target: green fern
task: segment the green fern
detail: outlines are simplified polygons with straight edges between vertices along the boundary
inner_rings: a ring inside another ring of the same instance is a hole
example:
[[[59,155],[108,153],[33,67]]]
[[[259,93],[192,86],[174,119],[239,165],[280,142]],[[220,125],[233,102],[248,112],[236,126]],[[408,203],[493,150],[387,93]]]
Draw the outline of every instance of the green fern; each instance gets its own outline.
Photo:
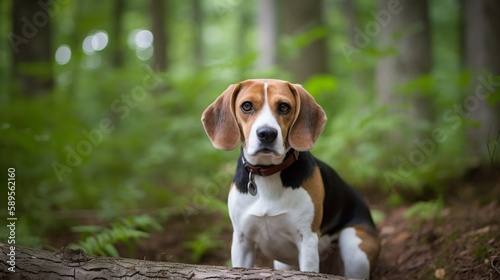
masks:
[[[141,215],[122,218],[117,222],[113,223],[110,228],[92,225],[78,226],[72,227],[72,231],[78,233],[82,236],[82,240],[77,243],[70,244],[70,247],[83,249],[88,255],[97,255],[117,257],[119,256],[118,250],[116,249],[115,245],[120,242],[126,246],[131,255],[134,255],[134,252],[131,241],[138,242],[140,238],[146,238],[150,236],[148,232],[152,229],[159,230],[163,229],[156,219],[148,215]]]
[[[208,253],[210,250],[222,248],[224,247],[224,243],[220,240],[215,239],[219,235],[209,232],[203,232],[198,234],[194,240],[185,242],[184,241],[183,246],[191,251],[191,258],[194,263],[199,263],[204,255]]]

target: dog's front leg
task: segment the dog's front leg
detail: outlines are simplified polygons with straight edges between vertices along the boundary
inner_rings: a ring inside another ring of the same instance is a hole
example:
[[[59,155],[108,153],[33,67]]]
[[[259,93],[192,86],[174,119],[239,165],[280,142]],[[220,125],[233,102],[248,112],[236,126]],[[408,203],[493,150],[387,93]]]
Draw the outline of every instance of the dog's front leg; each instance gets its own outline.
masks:
[[[233,267],[253,267],[254,263],[254,253],[255,247],[253,242],[247,238],[246,238],[244,234],[234,229],[231,250],[231,259]]]
[[[301,271],[308,271],[319,272],[319,258],[318,243],[319,241],[317,233],[311,232],[307,234],[303,234],[302,239],[300,243],[299,250],[299,265]]]

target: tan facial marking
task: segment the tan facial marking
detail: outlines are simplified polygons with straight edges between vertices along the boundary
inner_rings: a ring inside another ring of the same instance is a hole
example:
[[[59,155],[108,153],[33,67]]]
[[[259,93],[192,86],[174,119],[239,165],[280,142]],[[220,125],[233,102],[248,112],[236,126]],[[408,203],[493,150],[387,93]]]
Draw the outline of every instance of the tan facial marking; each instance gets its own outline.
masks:
[[[243,139],[249,139],[250,130],[252,125],[262,109],[264,105],[265,101],[264,91],[262,87],[255,83],[248,84],[248,82],[243,84],[242,83],[242,87],[236,99],[235,106],[234,110],[238,124],[243,134]],[[249,101],[252,105],[254,111],[247,113],[243,112],[241,108],[242,104]]]
[[[289,130],[293,122],[296,108],[296,104],[295,99],[293,95],[289,88],[286,84],[269,84],[268,87],[268,102],[273,114],[282,130],[283,139],[287,139]],[[280,111],[280,106],[284,106],[289,105],[289,111],[285,114]]]
[[[249,80],[248,82],[242,83],[240,91],[236,99],[234,110],[238,124],[243,134],[244,139],[249,139],[252,125],[263,109],[266,104],[266,100],[264,83],[257,83]],[[292,125],[296,107],[294,97],[286,83],[271,82],[267,84],[267,103],[274,117],[280,126],[283,139],[287,139],[288,133],[291,125]],[[240,108],[246,102],[250,102],[252,105],[252,112],[245,112]],[[279,109],[282,104],[288,105],[291,109],[286,114],[280,113]]]

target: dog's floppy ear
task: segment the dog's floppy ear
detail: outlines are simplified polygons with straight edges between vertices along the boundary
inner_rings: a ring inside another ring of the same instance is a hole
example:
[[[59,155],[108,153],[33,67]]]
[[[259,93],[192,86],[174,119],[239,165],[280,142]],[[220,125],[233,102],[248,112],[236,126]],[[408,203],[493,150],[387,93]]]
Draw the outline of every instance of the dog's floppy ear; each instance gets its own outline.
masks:
[[[323,130],[327,119],[324,111],[315,101],[313,97],[299,84],[289,84],[290,90],[294,93],[297,105],[297,109],[295,113],[295,120],[291,127],[288,138],[289,143],[292,148],[298,151],[306,151],[311,149]]]
[[[240,132],[234,112],[234,107],[235,97],[240,88],[240,84],[233,84],[228,87],[204,112],[201,119],[205,130],[213,145],[215,148],[223,150],[232,150],[237,146],[240,139]]]

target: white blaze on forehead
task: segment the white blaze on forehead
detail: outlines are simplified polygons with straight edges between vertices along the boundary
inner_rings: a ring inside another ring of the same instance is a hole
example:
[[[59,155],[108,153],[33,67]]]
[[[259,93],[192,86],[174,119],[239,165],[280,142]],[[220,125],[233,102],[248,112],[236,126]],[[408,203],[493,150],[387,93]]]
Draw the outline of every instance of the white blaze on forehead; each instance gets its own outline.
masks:
[[[283,144],[283,138],[280,127],[275,115],[273,113],[269,102],[268,85],[265,81],[263,85],[264,95],[264,102],[261,109],[258,113],[258,115],[255,120],[251,127],[249,139],[247,139],[246,156],[251,162],[253,158],[247,156],[250,155],[254,155],[261,147],[261,141],[258,139],[257,132],[258,129],[264,127],[270,127],[276,129],[278,133],[276,140],[273,145],[274,145],[274,149],[277,154],[281,155],[285,155],[285,148]],[[278,156],[272,164],[276,164],[283,159]],[[259,163],[260,164],[271,164],[269,163]],[[250,163],[256,164],[256,162],[252,162]]]
[[[279,128],[279,126],[276,119],[272,112],[269,102],[268,93],[268,84],[264,82],[264,103],[261,111],[259,115],[254,124],[258,129],[258,127],[269,126],[276,128]]]
[[[268,93],[267,89],[268,87],[267,83],[264,83],[264,88],[265,102],[267,105],[268,101]]]

